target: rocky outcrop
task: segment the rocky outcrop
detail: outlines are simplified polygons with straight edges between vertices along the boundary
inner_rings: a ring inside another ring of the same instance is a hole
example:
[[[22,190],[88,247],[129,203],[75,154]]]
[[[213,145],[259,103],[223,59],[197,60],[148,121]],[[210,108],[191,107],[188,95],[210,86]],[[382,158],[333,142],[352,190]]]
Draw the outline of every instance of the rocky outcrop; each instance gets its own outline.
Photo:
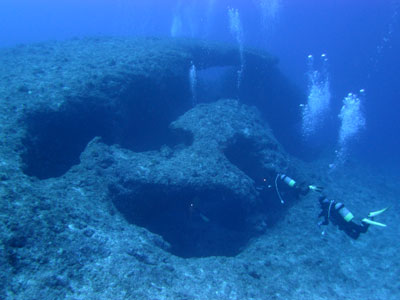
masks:
[[[173,275],[187,263],[177,257],[231,256],[240,253],[250,239],[266,229],[266,223],[272,223],[267,212],[276,211],[267,204],[277,200],[273,191],[257,189],[264,177],[271,181],[278,172],[293,169],[293,165],[256,108],[235,100],[223,100],[191,106],[188,73],[191,64],[195,63],[200,69],[238,65],[237,48],[195,41],[152,39],[111,39],[88,39],[46,43],[1,50],[0,104],[1,134],[0,190],[1,280],[5,285],[0,290],[0,298],[14,297],[23,299],[79,297],[92,298],[96,295],[125,295],[103,287],[107,284],[124,285],[136,297],[148,298],[159,289],[145,284],[153,281],[161,287],[169,280],[183,281],[181,277]],[[278,72],[275,67],[276,61],[264,54],[246,50],[247,71],[264,70],[273,78]],[[178,283],[170,297],[182,299],[186,298]]]

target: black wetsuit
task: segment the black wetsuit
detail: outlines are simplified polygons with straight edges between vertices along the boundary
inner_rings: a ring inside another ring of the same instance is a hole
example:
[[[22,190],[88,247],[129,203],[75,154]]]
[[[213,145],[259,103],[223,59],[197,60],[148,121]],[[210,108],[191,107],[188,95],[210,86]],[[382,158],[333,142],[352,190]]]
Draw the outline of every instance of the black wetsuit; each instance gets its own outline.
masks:
[[[338,208],[337,206],[338,202],[327,199],[324,195],[319,199],[320,203],[321,209],[322,210],[319,216],[325,219],[318,224],[325,225],[329,224],[329,219],[334,224],[338,226],[340,230],[342,230],[349,236],[354,239],[357,239],[361,233],[366,233],[368,229],[369,224],[362,222],[358,222],[353,219],[346,221],[339,211],[345,206],[340,204]]]

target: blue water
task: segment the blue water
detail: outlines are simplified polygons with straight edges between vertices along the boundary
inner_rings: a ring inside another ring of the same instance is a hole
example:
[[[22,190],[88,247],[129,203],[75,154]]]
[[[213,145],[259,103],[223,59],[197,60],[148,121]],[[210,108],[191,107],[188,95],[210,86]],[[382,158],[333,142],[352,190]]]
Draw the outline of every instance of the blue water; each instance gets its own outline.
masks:
[[[173,35],[208,39],[234,43],[235,39],[229,31],[228,8],[238,9],[243,29],[243,39],[244,45],[268,50],[279,58],[281,69],[285,75],[306,92],[307,88],[307,79],[305,75],[307,68],[306,56],[312,54],[317,57],[323,53],[328,54],[330,80],[332,98],[329,124],[325,129],[330,137],[330,142],[334,144],[340,124],[337,117],[344,97],[350,92],[356,92],[362,88],[366,90],[367,97],[363,106],[367,125],[353,149],[358,157],[362,157],[371,162],[380,162],[384,160],[391,163],[397,159],[400,148],[398,113],[400,109],[400,59],[397,54],[400,50],[400,42],[399,1],[381,1],[377,0],[365,1],[294,1],[281,0],[229,1],[225,0],[191,1],[166,0],[132,1],[90,0],[86,1],[70,0],[51,1],[47,0],[30,1],[26,0],[2,0],[0,4],[0,47],[7,47],[23,43],[97,35],[141,36],[171,36],[174,16],[180,16],[180,25]],[[263,18],[262,4],[271,10],[274,3],[279,5],[273,14]]]

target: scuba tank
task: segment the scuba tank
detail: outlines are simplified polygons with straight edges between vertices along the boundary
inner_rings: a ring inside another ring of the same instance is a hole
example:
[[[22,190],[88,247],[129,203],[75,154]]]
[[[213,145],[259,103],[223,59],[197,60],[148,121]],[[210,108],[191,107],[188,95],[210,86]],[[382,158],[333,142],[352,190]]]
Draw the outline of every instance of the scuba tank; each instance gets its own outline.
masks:
[[[276,176],[275,181],[275,188],[278,196],[280,200],[281,204],[284,204],[284,201],[279,191],[277,182],[278,178],[280,179],[289,186],[289,187],[294,188],[296,184],[296,181],[284,174],[279,174],[279,172]]]
[[[295,188],[296,182],[296,181],[288,176],[284,174],[280,174],[279,177],[281,180],[289,186],[293,188],[294,186]]]
[[[350,222],[354,217],[354,215],[345,207],[343,203],[338,202],[338,203],[335,204],[335,209],[338,213],[346,222]]]

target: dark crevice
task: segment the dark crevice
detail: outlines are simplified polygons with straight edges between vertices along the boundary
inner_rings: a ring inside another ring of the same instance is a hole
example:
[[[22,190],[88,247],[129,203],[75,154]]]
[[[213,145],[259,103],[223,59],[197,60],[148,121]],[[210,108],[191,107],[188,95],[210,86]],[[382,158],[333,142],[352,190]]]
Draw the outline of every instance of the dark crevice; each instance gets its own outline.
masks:
[[[236,67],[232,66],[221,66],[217,67],[211,67],[206,69],[202,69],[198,70],[197,75],[197,97],[199,102],[213,102],[225,98],[237,98],[237,76]]]
[[[262,160],[260,156],[261,150],[255,141],[241,136],[236,136],[224,152],[230,162],[235,165],[248,176],[252,178],[259,193],[259,205],[257,208],[259,214],[263,215],[269,228],[281,219],[285,211],[293,202],[297,197],[295,192],[280,181],[277,181],[278,188],[281,195],[285,200],[285,205],[282,205],[276,191],[275,182],[276,173],[272,173],[263,167]]]
[[[34,176],[40,179],[59,176],[63,174],[73,165],[79,163],[79,155],[84,149],[86,145],[93,137],[98,136],[108,137],[112,128],[111,116],[109,112],[106,108],[98,107],[89,107],[82,105],[70,105],[60,111],[42,111],[29,115],[26,120],[27,130],[27,134],[24,139],[23,143],[26,149],[22,156],[24,164],[24,173],[30,176]]]
[[[239,253],[250,237],[246,222],[246,211],[232,193],[226,190],[205,190],[198,192],[187,188],[174,191],[168,190],[163,186],[149,184],[147,185],[140,185],[134,194],[119,194],[120,189],[111,190],[114,205],[126,219],[130,223],[144,227],[153,232],[162,236],[171,246],[170,252],[181,257],[203,257],[216,255],[233,256]]]
[[[266,174],[266,170],[261,162],[260,151],[262,150],[253,140],[246,138],[242,136],[236,136],[224,151],[225,155],[230,162],[235,165],[248,176],[253,179],[257,183],[261,183],[264,178],[270,174]]]
[[[24,166],[24,174],[42,179],[61,176],[69,170],[71,166],[79,163],[79,157],[89,141],[99,135],[107,145],[116,144],[136,152],[160,149],[163,144],[172,147],[181,143],[187,144],[191,142],[189,136],[171,132],[168,125],[186,109],[185,104],[189,105],[187,91],[185,87],[178,89],[174,80],[170,79],[166,83],[165,87],[158,87],[154,82],[143,80],[139,83],[131,85],[117,100],[107,100],[99,98],[69,99],[68,103],[56,111],[48,109],[39,110],[25,117],[26,134],[23,140],[25,151],[22,155]],[[172,105],[172,99],[176,103]]]

